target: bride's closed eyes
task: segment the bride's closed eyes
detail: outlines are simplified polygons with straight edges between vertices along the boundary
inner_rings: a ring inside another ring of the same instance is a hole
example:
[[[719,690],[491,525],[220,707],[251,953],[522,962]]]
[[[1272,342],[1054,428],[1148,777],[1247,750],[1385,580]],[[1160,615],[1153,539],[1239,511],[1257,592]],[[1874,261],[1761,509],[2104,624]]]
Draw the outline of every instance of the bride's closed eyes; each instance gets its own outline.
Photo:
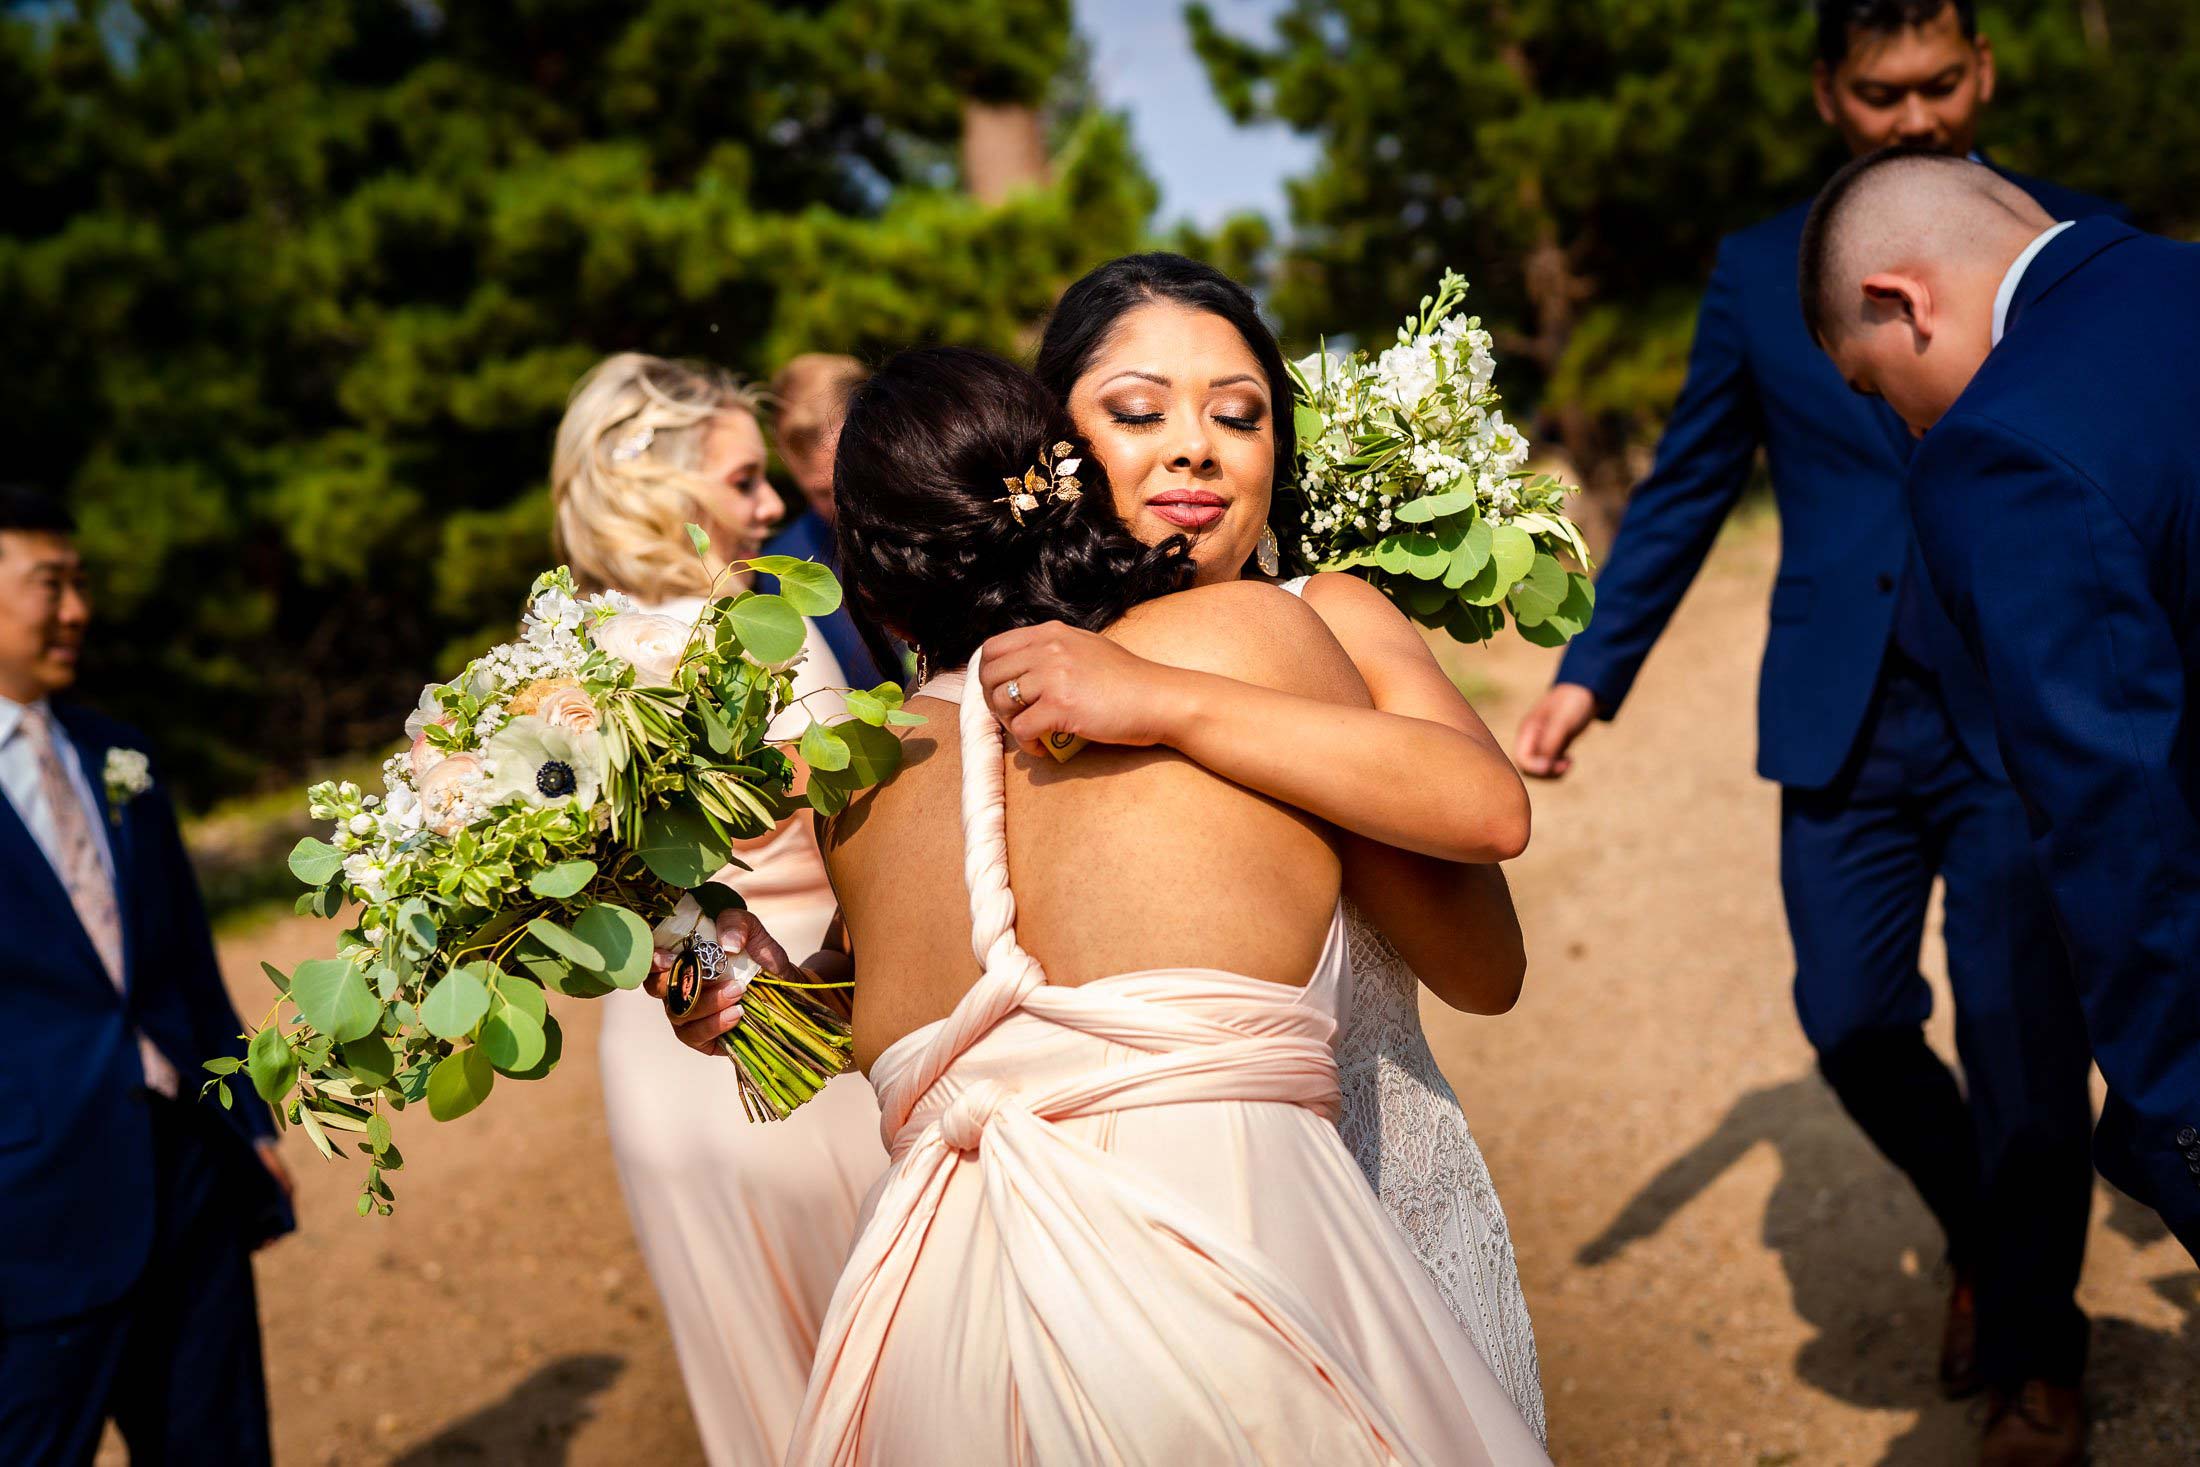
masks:
[[[1237,433],[1257,433],[1265,424],[1265,412],[1263,404],[1223,404],[1212,410],[1211,415],[1215,421]],[[1161,409],[1141,404],[1134,405],[1102,404],[1112,422],[1122,428],[1143,429],[1159,426],[1167,415]]]

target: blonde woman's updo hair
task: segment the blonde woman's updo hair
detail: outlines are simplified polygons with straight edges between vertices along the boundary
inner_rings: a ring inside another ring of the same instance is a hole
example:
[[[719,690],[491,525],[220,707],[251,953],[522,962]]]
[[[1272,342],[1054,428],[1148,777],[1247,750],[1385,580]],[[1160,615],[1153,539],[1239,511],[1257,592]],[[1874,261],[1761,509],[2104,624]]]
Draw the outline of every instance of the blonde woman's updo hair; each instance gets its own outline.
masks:
[[[708,592],[712,571],[697,558],[683,529],[687,523],[707,524],[703,493],[704,441],[711,420],[728,411],[762,419],[759,397],[739,379],[710,365],[621,352],[593,367],[574,387],[556,435],[551,482],[555,550],[586,590],[622,590],[649,604]]]

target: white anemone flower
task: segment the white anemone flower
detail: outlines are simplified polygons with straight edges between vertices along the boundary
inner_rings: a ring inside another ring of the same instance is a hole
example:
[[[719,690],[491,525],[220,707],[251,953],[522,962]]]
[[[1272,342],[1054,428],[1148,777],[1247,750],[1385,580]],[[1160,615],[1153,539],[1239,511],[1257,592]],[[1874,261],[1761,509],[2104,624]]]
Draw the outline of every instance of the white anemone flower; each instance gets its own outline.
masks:
[[[478,797],[483,806],[492,807],[516,800],[539,807],[569,801],[592,807],[599,798],[606,775],[607,763],[600,734],[557,727],[538,717],[527,715],[514,718],[485,744],[482,755],[491,770]]]

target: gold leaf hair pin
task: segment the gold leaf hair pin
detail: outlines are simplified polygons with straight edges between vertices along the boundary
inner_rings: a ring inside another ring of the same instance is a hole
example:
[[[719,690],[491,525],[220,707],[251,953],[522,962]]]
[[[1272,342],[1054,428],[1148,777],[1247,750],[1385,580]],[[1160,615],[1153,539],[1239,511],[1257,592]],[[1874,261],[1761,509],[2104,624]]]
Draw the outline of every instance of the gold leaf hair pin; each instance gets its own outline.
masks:
[[[1021,477],[1005,476],[1003,482],[1009,492],[1003,500],[1018,525],[1024,524],[1024,515],[1038,510],[1043,502],[1070,503],[1081,499],[1082,485],[1075,472],[1081,467],[1081,457],[1071,457],[1075,447],[1068,441],[1061,441],[1041,450],[1038,465],[1027,469]]]

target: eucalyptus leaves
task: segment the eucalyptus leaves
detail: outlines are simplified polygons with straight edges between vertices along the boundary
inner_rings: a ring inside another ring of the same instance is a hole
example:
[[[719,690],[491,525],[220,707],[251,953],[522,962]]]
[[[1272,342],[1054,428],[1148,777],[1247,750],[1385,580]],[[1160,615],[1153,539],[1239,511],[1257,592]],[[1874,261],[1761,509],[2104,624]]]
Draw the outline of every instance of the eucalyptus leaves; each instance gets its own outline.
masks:
[[[1586,627],[1593,604],[1588,547],[1562,509],[1567,487],[1552,477],[1527,473],[1528,441],[1502,414],[1491,339],[1476,317],[1456,315],[1467,282],[1446,270],[1434,297],[1424,296],[1392,346],[1376,356],[1318,354],[1292,366],[1299,394],[1295,420],[1302,457],[1303,541],[1293,550],[1309,569],[1362,571],[1414,620],[1468,643],[1489,640],[1511,619],[1523,637],[1542,646],[1562,645]]]
[[[536,581],[519,638],[486,652],[450,683],[428,686],[407,726],[412,745],[386,762],[380,795],[348,782],[316,784],[307,794],[313,816],[332,822],[330,840],[302,839],[289,863],[309,889],[297,908],[326,918],[356,904],[357,922],[339,936],[337,954],[268,973],[279,996],[242,1060],[214,1060],[209,1087],[233,1104],[225,1078],[242,1070],[258,1095],[332,1159],[346,1143],[368,1159],[358,1211],[391,1210],[390,1173],[402,1165],[389,1117],[422,1102],[439,1121],[467,1115],[503,1081],[540,1079],[558,1063],[562,1038],[546,995],[585,999],[640,985],[650,969],[653,929],[690,891],[710,915],[739,898],[709,878],[733,861],[734,842],[768,832],[792,807],[793,763],[768,733],[776,717],[795,704],[791,674],[804,648],[804,618],[835,610],[842,591],[825,567],[781,556],[735,563],[779,578],[779,592],[708,599],[691,624],[639,612],[617,593],[582,597],[563,568]],[[758,974],[734,1058],[752,1114],[784,1116],[845,1067],[848,1038],[844,998]],[[886,725],[921,721],[901,710],[901,689],[891,684],[845,695],[852,719],[831,726],[812,718],[796,742],[810,771],[806,802],[827,814],[895,768],[901,747]],[[690,526],[700,556],[708,540]]]

